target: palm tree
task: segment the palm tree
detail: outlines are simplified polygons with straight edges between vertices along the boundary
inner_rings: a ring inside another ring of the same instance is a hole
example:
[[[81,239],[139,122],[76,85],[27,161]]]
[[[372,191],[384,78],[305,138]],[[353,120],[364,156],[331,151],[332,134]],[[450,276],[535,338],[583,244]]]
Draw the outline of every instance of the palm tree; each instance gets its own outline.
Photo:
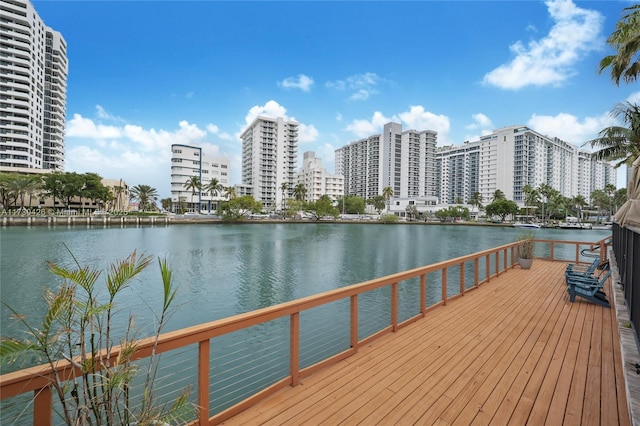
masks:
[[[597,138],[585,143],[600,149],[593,154],[596,159],[612,161],[619,160],[615,167],[617,168],[624,164],[631,165],[640,154],[640,106],[627,102],[616,105],[610,114],[617,119],[621,119],[626,126],[611,126],[600,131]]]
[[[477,207],[478,211],[479,212],[482,207],[483,198],[482,195],[478,192],[474,192],[472,196],[468,201],[469,204],[473,207]],[[478,219],[478,215],[476,215],[476,220]]]
[[[201,191],[202,187],[201,179],[197,176],[192,176],[186,183],[185,181],[184,188],[187,190],[192,192],[192,197],[191,201],[194,205],[194,211],[199,211],[200,209],[195,210],[195,206],[196,202],[194,202],[194,198],[197,192]]]
[[[388,187],[383,188],[382,193],[381,195],[385,198],[387,210],[387,214],[389,211],[390,203],[389,203],[391,198],[393,197],[393,190],[390,186],[386,186]]]
[[[580,218],[582,218],[582,211],[584,207],[589,204],[585,200],[584,196],[580,195],[576,195],[571,199],[571,203],[578,214],[576,215]]]
[[[14,196],[16,200],[20,198],[20,207],[24,209],[25,201],[25,197],[29,195],[29,207],[31,207],[31,198],[34,193],[42,188],[42,179],[40,175],[31,176],[33,175],[11,174],[4,184],[7,191]]]
[[[301,184],[298,184],[294,187],[293,192],[294,198],[298,201],[304,201],[306,197],[307,191],[306,187],[304,184],[300,183]]]
[[[282,192],[282,211],[285,212],[286,210],[286,193],[289,187],[288,183],[287,182],[283,182],[280,187],[280,188]]]
[[[606,68],[610,68],[612,80],[618,87],[621,79],[627,83],[635,81],[640,73],[640,64],[637,59],[640,48],[640,5],[634,5],[623,9],[626,13],[616,25],[616,30],[607,38],[607,44],[616,50],[616,54],[607,56],[600,61],[599,68],[599,73],[602,73]]]
[[[537,190],[534,189],[531,185],[527,184],[521,189],[525,196],[524,200],[526,212],[527,216],[529,216],[529,211],[532,206],[535,206],[540,203],[540,195]]]
[[[130,195],[132,198],[137,199],[139,204],[138,207],[140,211],[145,211],[149,205],[154,205],[158,197],[158,194],[156,189],[148,185],[144,185],[140,184],[142,185],[137,185],[131,188]]]
[[[225,193],[226,194],[224,194],[227,199],[231,199],[236,197],[236,192],[234,187],[230,186],[224,189]]]
[[[225,189],[226,188],[222,185],[221,185],[217,178],[212,178],[209,182],[209,183],[205,185],[203,189],[211,195],[211,197],[215,197],[221,194]],[[216,205],[216,209],[217,211],[217,207]]]
[[[492,202],[495,201],[503,200],[506,198],[504,193],[502,190],[498,189],[496,189],[493,194],[492,197]]]

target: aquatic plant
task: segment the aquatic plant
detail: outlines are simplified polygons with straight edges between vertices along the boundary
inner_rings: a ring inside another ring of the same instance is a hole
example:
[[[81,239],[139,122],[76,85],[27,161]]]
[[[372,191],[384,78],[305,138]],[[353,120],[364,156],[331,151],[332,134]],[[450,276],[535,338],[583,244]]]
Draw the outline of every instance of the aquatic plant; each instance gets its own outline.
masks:
[[[132,424],[144,425],[168,423],[176,420],[182,423],[192,417],[193,409],[188,402],[189,389],[184,389],[172,403],[156,402],[154,387],[158,371],[159,356],[156,352],[160,334],[168,319],[176,293],[171,271],[165,259],[158,259],[161,276],[163,297],[162,308],[158,316],[150,355],[145,362],[134,361],[138,343],[134,336],[134,316],[130,313],[123,335],[114,336],[114,320],[118,314],[116,299],[153,260],[152,256],[138,255],[135,251],[126,258],[110,265],[102,289],[97,283],[103,271],[80,265],[73,255],[74,266],[69,268],[49,262],[49,271],[63,280],[57,291],[46,290],[44,296],[48,307],[40,324],[34,326],[25,317],[3,302],[12,312],[18,323],[24,327],[27,335],[25,339],[3,338],[0,342],[0,363],[11,363],[35,354],[49,366],[53,376],[51,385],[61,406],[60,414],[67,425],[93,424],[97,425]],[[142,384],[141,396],[134,397],[131,390],[133,381]]]

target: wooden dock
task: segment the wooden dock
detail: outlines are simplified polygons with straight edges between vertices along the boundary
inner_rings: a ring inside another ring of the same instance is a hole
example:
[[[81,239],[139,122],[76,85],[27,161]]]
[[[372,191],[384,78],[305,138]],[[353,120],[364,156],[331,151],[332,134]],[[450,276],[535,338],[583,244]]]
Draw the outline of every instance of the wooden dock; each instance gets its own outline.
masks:
[[[536,260],[531,270],[521,270],[517,267],[459,298],[429,312],[425,318],[360,348],[356,354],[303,379],[299,386],[283,389],[247,410],[224,422],[225,425],[320,425],[374,425],[430,425],[434,424],[479,425],[535,425],[550,424],[627,425],[631,423],[627,402],[615,309],[604,308],[579,299],[575,304],[569,301],[563,274],[566,263]],[[605,291],[613,304],[612,289],[608,287]]]

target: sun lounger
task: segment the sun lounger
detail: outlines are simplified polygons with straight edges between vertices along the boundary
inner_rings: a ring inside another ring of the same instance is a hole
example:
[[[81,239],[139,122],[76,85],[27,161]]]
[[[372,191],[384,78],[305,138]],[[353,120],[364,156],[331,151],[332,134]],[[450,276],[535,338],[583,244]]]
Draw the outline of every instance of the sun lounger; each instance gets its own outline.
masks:
[[[602,288],[611,274],[611,269],[607,267],[606,270],[601,273],[599,277],[591,276],[570,276],[567,281],[568,287],[567,289],[569,293],[571,302],[575,302],[576,295],[601,306],[610,307],[610,305]]]

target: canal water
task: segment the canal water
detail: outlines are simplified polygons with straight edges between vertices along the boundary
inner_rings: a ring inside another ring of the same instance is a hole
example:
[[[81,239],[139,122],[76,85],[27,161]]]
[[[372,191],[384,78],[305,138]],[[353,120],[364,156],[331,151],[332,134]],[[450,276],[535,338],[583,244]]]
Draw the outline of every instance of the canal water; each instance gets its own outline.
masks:
[[[164,331],[174,330],[280,303],[505,244],[516,240],[523,230],[506,227],[450,225],[405,225],[306,223],[302,224],[261,223],[230,225],[180,225],[137,227],[13,227],[0,229],[0,297],[2,301],[0,331],[3,336],[15,336],[21,333],[5,304],[37,322],[46,306],[42,296],[46,288],[56,289],[60,282],[48,271],[47,261],[71,267],[74,256],[80,264],[106,270],[110,264],[136,251],[168,260],[178,292],[173,313]],[[159,311],[162,303],[161,281],[157,262],[153,262],[123,294],[117,305],[124,313],[115,327],[123,329],[129,312],[134,312],[140,336],[149,335],[154,321],[153,313]],[[533,231],[536,238],[595,242],[610,235],[610,231],[541,229]],[[337,315],[331,309],[313,320],[323,323],[322,315]],[[11,366],[2,366],[2,374],[16,368]]]

